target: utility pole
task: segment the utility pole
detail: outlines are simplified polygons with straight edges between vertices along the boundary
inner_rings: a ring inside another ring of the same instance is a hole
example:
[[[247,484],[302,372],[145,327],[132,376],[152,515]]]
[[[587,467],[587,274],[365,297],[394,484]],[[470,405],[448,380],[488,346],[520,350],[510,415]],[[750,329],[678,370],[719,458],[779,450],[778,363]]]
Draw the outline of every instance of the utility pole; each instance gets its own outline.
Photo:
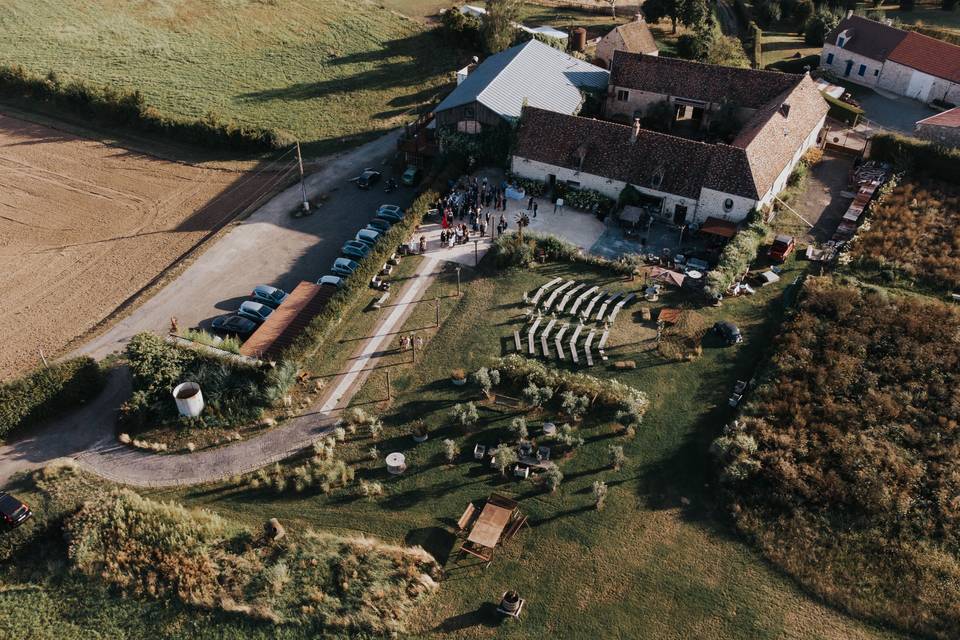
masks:
[[[436,320],[436,325],[438,329],[440,325],[440,304],[439,295],[436,295],[435,298]]]
[[[390,373],[390,369],[386,368],[385,372],[386,374],[387,398],[388,401],[392,400],[391,380]]]
[[[475,267],[479,266],[478,265],[478,240],[474,240],[475,248]]]
[[[460,274],[461,268],[462,267],[458,266],[455,269],[457,276],[457,297],[459,298],[461,294]]]
[[[302,199],[302,209],[304,214],[308,214],[310,210],[310,206],[308,201],[305,187],[304,170],[300,146],[299,141],[296,141],[296,147],[297,157],[299,168]]]

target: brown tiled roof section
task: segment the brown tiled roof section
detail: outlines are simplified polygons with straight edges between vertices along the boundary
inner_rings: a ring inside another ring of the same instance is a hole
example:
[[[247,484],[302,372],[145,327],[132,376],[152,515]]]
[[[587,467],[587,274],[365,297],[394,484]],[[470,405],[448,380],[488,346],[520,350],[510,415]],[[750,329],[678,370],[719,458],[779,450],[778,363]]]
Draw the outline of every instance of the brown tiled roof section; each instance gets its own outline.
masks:
[[[288,297],[244,343],[240,350],[242,355],[256,357],[263,359],[277,359],[282,351],[304,330],[311,320],[323,310],[337,288],[326,285],[318,285],[307,282],[301,282]]]
[[[960,83],[960,46],[914,32],[907,32],[905,36],[888,57],[889,60],[934,76],[956,83]]]
[[[746,197],[756,197],[745,151],[724,145],[712,145],[642,129],[636,141],[631,142],[632,127],[614,123],[573,116],[527,107],[523,112],[514,156],[564,167],[654,190],[697,199],[703,186]]]
[[[733,146],[745,150],[751,174],[758,193],[762,196],[772,187],[776,179],[791,161],[796,151],[818,123],[825,117],[829,107],[812,79],[806,73],[797,87],[780,95],[763,109],[757,111],[746,124],[733,142]]]
[[[616,30],[620,35],[624,42],[627,51],[646,54],[654,54],[658,52],[658,47],[646,22],[641,20],[635,20],[635,21],[619,26]]]
[[[693,100],[717,103],[730,100],[745,108],[759,108],[767,104],[771,99],[797,84],[801,76],[794,74],[713,65],[671,58],[616,51],[611,66],[611,85]]]
[[[946,127],[960,127],[960,106],[941,113],[939,113],[917,122],[918,125],[930,125]]]
[[[847,51],[882,62],[890,55],[906,36],[907,32],[879,22],[858,16],[843,19],[826,37],[824,42],[837,45],[839,34],[850,29],[850,33],[842,48]]]

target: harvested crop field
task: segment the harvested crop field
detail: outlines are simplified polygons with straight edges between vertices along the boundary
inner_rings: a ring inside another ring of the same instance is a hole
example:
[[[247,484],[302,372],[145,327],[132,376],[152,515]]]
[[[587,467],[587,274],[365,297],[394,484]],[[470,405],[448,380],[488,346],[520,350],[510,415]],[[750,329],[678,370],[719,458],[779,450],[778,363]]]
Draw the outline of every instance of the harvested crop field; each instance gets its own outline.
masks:
[[[0,114],[0,272],[5,301],[0,308],[0,380],[37,365],[39,348],[49,355],[60,353],[71,340],[88,331],[266,189],[277,175],[264,172],[258,175],[197,167],[161,160]]]

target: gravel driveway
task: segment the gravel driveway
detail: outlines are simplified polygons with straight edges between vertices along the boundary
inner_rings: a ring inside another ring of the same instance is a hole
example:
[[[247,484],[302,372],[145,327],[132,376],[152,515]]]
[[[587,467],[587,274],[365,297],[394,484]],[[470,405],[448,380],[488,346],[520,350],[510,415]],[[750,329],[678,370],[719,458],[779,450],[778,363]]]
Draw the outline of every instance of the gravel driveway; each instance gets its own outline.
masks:
[[[271,284],[289,291],[303,280],[313,282],[327,273],[341,246],[366,224],[380,204],[388,203],[406,206],[413,200],[413,189],[404,187],[385,195],[382,180],[369,191],[360,191],[352,181],[365,167],[377,167],[387,175],[389,168],[380,164],[394,153],[397,133],[392,133],[347,153],[327,160],[323,169],[306,177],[307,191],[310,200],[322,193],[330,194],[328,198],[310,217],[295,219],[289,214],[301,200],[299,183],[281,193],[211,246],[180,275],[131,313],[76,351],[99,359],[122,348],[131,336],[141,331],[168,332],[171,317],[176,317],[180,327],[204,326],[215,316],[236,310],[256,284]]]

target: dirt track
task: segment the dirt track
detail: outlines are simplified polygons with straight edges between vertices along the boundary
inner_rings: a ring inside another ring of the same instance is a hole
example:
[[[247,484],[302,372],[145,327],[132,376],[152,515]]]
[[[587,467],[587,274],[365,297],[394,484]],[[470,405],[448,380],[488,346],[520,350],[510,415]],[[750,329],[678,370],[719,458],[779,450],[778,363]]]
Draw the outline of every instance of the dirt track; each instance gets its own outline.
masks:
[[[59,353],[74,338],[88,331],[257,195],[272,176],[247,174],[181,165],[71,135],[0,114],[0,283],[4,295],[0,310],[0,381],[39,364],[38,349],[51,356]]]

